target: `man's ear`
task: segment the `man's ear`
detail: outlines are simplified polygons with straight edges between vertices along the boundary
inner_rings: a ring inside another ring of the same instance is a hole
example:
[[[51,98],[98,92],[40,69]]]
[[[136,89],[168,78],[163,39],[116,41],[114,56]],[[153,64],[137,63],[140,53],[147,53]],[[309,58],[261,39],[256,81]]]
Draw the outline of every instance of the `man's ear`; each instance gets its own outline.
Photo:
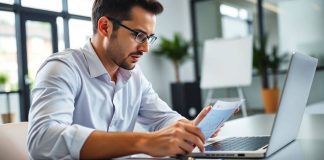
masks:
[[[106,37],[110,37],[112,33],[113,29],[113,25],[111,21],[107,18],[103,16],[100,18],[99,18],[97,26],[98,26],[97,31],[100,35]]]

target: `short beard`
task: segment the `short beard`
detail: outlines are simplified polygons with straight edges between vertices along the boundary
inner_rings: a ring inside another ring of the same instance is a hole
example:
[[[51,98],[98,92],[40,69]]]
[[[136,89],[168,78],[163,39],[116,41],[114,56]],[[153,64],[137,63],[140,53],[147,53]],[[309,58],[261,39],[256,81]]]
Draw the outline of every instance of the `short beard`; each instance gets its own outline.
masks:
[[[134,69],[136,65],[135,64],[132,66],[128,65],[127,63],[124,62],[118,66],[120,67],[127,70],[133,70]]]
[[[129,56],[124,59],[119,63],[115,60],[113,58],[112,60],[115,64],[121,68],[128,70],[132,70],[134,69],[136,65],[135,64],[133,65],[129,65],[127,62],[127,58],[128,58],[133,55],[141,55],[142,57],[143,53],[138,51],[136,52],[132,52],[134,53],[129,54]],[[117,39],[117,32],[115,31],[113,32],[112,33],[111,38],[113,39]]]
[[[118,65],[120,67],[127,70],[133,70],[134,69],[136,65],[134,64],[135,65],[131,65],[127,64],[127,58],[131,57],[133,55],[138,55],[142,56],[143,54],[144,53],[137,51],[139,52],[134,52],[132,53]]]

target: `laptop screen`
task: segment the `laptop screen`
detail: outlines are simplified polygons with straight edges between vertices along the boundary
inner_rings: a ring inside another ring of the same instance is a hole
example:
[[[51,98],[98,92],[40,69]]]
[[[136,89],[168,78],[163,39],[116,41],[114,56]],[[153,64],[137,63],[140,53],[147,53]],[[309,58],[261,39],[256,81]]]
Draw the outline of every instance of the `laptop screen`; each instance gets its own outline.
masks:
[[[307,103],[308,98],[311,87],[315,73],[317,64],[317,59],[303,54],[295,53],[292,57],[284,86],[281,97],[279,105],[279,109],[274,122],[268,149],[266,155],[268,156],[275,152],[286,145],[292,141],[297,137],[305,108]]]

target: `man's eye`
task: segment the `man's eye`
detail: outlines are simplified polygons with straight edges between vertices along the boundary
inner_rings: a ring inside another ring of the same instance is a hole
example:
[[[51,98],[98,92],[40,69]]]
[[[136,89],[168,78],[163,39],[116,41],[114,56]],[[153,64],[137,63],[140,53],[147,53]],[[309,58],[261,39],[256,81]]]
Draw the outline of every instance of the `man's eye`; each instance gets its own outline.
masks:
[[[147,36],[145,34],[141,33],[137,35],[142,38],[146,38]]]

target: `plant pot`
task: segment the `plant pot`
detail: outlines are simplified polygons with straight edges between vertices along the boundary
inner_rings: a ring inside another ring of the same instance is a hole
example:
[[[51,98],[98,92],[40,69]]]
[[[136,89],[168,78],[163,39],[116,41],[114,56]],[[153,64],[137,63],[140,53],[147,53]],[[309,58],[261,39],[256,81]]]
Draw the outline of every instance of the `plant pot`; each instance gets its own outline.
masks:
[[[177,111],[180,114],[185,117],[189,119],[191,119],[195,118],[200,111],[201,109],[201,93],[199,83],[195,82],[187,82],[183,83],[172,83],[171,85],[172,105],[173,110]]]
[[[1,114],[2,122],[5,123],[10,123],[14,122],[15,118],[15,114],[13,113],[3,113],[5,114]]]
[[[275,89],[263,89],[261,90],[264,106],[266,114],[267,113],[273,113],[277,112],[278,106],[279,97],[280,91],[278,88],[273,88]]]

